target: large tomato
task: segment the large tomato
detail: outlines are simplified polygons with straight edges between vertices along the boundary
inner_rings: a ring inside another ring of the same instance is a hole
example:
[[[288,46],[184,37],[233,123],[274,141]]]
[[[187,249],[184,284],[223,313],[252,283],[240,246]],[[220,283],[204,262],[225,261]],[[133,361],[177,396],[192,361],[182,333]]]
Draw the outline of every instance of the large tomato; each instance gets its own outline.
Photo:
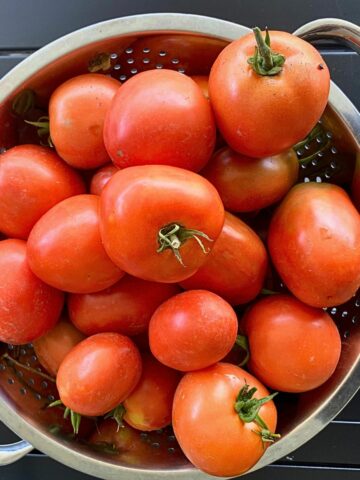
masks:
[[[36,223],[28,239],[28,258],[30,267],[34,273],[46,283],[62,290],[75,293],[88,293],[102,290],[116,283],[124,274],[120,269],[111,262],[102,245],[100,237],[98,208],[99,204],[99,197],[92,195],[79,195],[67,199],[54,206]]]
[[[303,392],[316,388],[325,382],[333,373],[339,360],[341,349],[341,340],[337,327],[329,315],[325,311],[304,304],[298,300],[287,295],[274,295],[261,300],[251,307],[243,319],[241,324],[248,339],[250,351],[250,359],[249,366],[254,375],[267,386],[273,389],[288,392]]]
[[[279,153],[289,148],[304,138],[312,129],[324,111],[328,97],[330,82],[329,71],[322,57],[314,47],[300,38],[285,32],[270,31],[271,50],[257,28],[256,37],[251,33],[233,42],[222,51],[213,65],[209,77],[209,87],[210,97],[219,129],[227,142],[233,149],[248,156],[261,158]]]
[[[181,282],[181,286],[186,289],[204,289],[209,290],[219,295],[233,305],[243,304],[249,302],[257,296],[263,285],[268,263],[266,250],[262,242],[256,233],[240,219],[225,211],[225,220],[223,228],[212,250],[209,254],[206,263],[198,269],[196,273],[189,278]]]
[[[199,371],[186,374],[180,382],[175,395],[173,407],[173,426],[176,437],[184,453],[195,466],[211,475],[230,477],[240,475],[253,466],[264,453],[267,440],[271,441],[276,427],[277,415],[275,405],[271,399],[260,406],[257,417],[254,411],[251,419],[246,413],[249,402],[255,404],[254,399],[266,398],[269,394],[265,387],[249,373],[234,365],[221,363]],[[263,427],[259,426],[259,415],[263,422]],[[238,408],[243,399],[243,410]],[[254,387],[256,392],[250,392]]]
[[[34,275],[29,268],[26,255],[26,243],[21,240],[9,240],[0,241],[0,341],[13,344],[23,344],[34,340],[53,327],[58,320],[63,306],[64,298],[63,293],[47,285]]]
[[[32,227],[42,215],[57,203],[66,198],[85,192],[85,186],[80,176],[60,159],[57,155],[48,148],[34,145],[24,145],[14,147],[0,156],[0,231],[11,237],[26,239]]]
[[[121,85],[119,81],[101,74],[85,74],[71,78],[57,88],[50,98],[49,107],[50,135],[58,154],[68,163],[77,168],[95,168],[108,162],[109,158],[104,145],[103,136],[103,126],[106,113],[115,94]]]
[[[188,169],[198,171],[206,164],[212,153],[215,144],[216,130],[212,112],[209,103],[198,86],[191,78],[174,71],[164,69],[158,70],[154,69],[139,74],[127,81],[116,94],[106,119],[104,129],[104,141],[109,154],[114,164],[121,168],[136,165],[156,164],[171,165]]]
[[[108,164],[101,168],[95,172],[91,179],[90,186],[90,194],[100,195],[105,186],[113,175],[119,170],[116,166],[112,164]]]
[[[110,258],[121,268],[128,273],[142,279],[168,283],[177,282],[189,277],[206,261],[207,253],[220,233],[224,222],[224,209],[220,198],[215,188],[204,178],[192,172],[175,167],[158,165],[147,165],[124,169],[116,173],[106,186],[101,196],[100,207],[100,228],[103,244]]]
[[[293,294],[305,303],[317,307],[324,307],[342,304],[351,298],[360,286],[360,217],[345,191],[339,187],[331,184],[311,182],[295,186],[287,195],[276,212],[271,222],[268,237],[268,243],[271,257],[275,266],[286,285]]]

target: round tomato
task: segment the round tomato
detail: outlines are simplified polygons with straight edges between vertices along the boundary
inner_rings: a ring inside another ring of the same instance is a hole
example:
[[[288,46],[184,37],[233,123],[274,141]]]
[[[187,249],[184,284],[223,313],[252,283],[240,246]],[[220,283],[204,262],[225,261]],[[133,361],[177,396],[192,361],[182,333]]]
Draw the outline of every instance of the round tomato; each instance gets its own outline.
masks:
[[[105,122],[104,131],[104,141],[109,154],[115,165],[122,168],[137,165],[157,164],[177,166],[198,172],[209,160],[215,145],[216,130],[212,112],[209,103],[203,95],[201,90],[191,78],[180,73],[165,69],[161,70],[154,69],[136,75],[125,83],[115,96]]]
[[[310,182],[295,186],[287,195],[277,210],[271,222],[268,237],[269,249],[273,263],[289,290],[301,301],[315,307],[324,307],[342,304],[351,298],[360,286],[360,217],[345,191],[335,185]]]
[[[76,345],[86,337],[69,322],[65,319],[61,319],[52,329],[33,342],[34,350],[37,357],[40,363],[51,375],[56,376],[61,363],[69,351]]]
[[[63,306],[64,298],[63,293],[45,284],[30,271],[26,255],[26,243],[21,240],[8,239],[0,242],[0,341],[12,344],[24,344],[34,340],[53,327],[58,320]]]
[[[64,405],[79,414],[89,416],[98,416],[106,414],[122,403],[135,387],[140,379],[142,366],[140,355],[135,345],[128,337],[115,333],[100,333],[84,340],[74,347],[66,356],[60,366],[57,376],[56,382],[60,398]]]
[[[355,205],[360,212],[360,155],[358,152],[356,163],[355,170],[352,183],[352,198]]]
[[[101,195],[100,208],[100,228],[103,244],[110,258],[127,273],[146,280],[169,283],[177,282],[189,277],[206,261],[207,253],[220,233],[224,222],[224,209],[220,198],[215,188],[204,178],[192,172],[175,167],[158,165],[135,166],[119,171],[112,178]]]
[[[51,209],[36,223],[28,239],[28,258],[30,267],[34,273],[46,283],[62,290],[75,293],[88,293],[102,290],[117,282],[125,274],[113,264],[107,255],[102,245],[100,237],[98,208],[99,204],[99,197],[92,195],[78,195],[62,201]]]
[[[136,335],[147,331],[151,316],[159,305],[172,296],[180,292],[179,286],[172,284],[158,283],[146,281],[127,275],[119,281],[119,282],[105,290],[96,293],[86,294],[72,294],[68,296],[68,307],[70,319],[79,330],[88,335],[109,331],[121,333],[125,335]]]
[[[216,241],[212,250],[209,254],[206,263],[198,269],[196,273],[189,278],[181,282],[181,286],[186,289],[204,289],[209,290],[219,295],[233,305],[245,304],[257,296],[263,285],[268,263],[266,250],[262,242],[255,232],[241,220],[225,211],[225,222],[221,233]]]
[[[116,79],[100,74],[85,74],[71,78],[57,88],[50,97],[49,108],[50,136],[59,155],[69,164],[77,168],[89,169],[98,167],[108,162],[109,158],[104,145],[103,136],[104,119],[114,95],[121,85]]]
[[[90,188],[90,194],[100,195],[105,186],[113,175],[119,170],[115,165],[109,164],[101,168],[97,171],[95,173],[91,179]]]
[[[241,324],[248,339],[250,354],[249,368],[258,379],[272,389],[288,392],[303,392],[314,389],[328,380],[333,373],[339,360],[341,351],[341,340],[337,327],[329,315],[325,311],[304,304],[298,300],[287,295],[272,295],[257,302],[245,315]]]
[[[320,54],[312,45],[301,39],[286,32],[270,31],[271,49],[266,44],[259,29],[254,29],[256,34],[251,33],[233,42],[222,51],[213,65],[209,77],[209,89],[211,102],[220,131],[231,148],[250,157],[261,158],[278,154],[286,150],[304,138],[309,133],[321,116],[326,106],[329,92],[330,82],[329,70]]]
[[[124,417],[125,421],[133,427],[139,430],[146,431],[156,430],[165,427],[171,423],[172,408],[175,391],[180,379],[180,373],[171,369],[160,363],[148,353],[142,356],[143,366],[142,375],[137,385],[130,395],[124,400],[125,413]]]
[[[284,196],[297,180],[299,165],[296,153],[291,149],[280,154],[259,159],[250,158],[236,152],[228,147],[225,147],[215,153],[210,161],[201,173],[206,178],[215,186],[227,210],[235,212],[246,212],[261,209],[278,201]]]
[[[49,148],[33,145],[23,145],[14,147],[4,153],[0,157],[0,231],[11,237],[27,239],[31,229],[38,219],[53,206],[64,199],[85,192],[85,186],[80,176],[67,165],[53,152]]]
[[[246,406],[256,399],[266,398],[269,394],[265,387],[249,373],[234,365],[224,363],[220,363],[203,370],[186,374],[180,382],[175,394],[173,408],[173,426],[176,437],[184,453],[195,466],[211,475],[230,477],[242,474],[254,465],[264,453],[266,444],[275,438],[271,433],[275,431],[277,419],[277,411],[271,397],[259,407],[257,418],[261,417],[263,424],[262,428],[257,421],[246,415]],[[239,407],[243,398],[243,410]],[[254,387],[255,393],[251,391]]]
[[[238,327],[237,316],[231,306],[219,296],[211,292],[203,290],[193,290],[176,295],[162,304],[154,313],[149,324],[149,340],[151,352],[160,362],[169,367],[182,371],[189,371],[204,368],[224,358],[230,351],[235,343]]]
[[[195,81],[200,88],[204,96],[208,101],[209,99],[208,80],[208,76],[204,75],[194,75],[190,77],[193,79],[191,80]]]

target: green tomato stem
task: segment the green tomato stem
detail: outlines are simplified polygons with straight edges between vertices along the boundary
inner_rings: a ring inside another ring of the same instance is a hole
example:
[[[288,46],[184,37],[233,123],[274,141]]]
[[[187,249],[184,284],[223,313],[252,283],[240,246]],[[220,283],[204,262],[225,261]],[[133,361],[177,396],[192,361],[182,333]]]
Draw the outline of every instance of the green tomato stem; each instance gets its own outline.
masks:
[[[272,76],[276,75],[280,73],[285,62],[285,57],[282,55],[272,51],[270,44],[270,36],[268,31],[266,28],[266,33],[265,40],[262,36],[261,30],[257,27],[254,27],[253,30],[257,45],[253,56],[248,58],[248,62],[256,73],[263,76]]]

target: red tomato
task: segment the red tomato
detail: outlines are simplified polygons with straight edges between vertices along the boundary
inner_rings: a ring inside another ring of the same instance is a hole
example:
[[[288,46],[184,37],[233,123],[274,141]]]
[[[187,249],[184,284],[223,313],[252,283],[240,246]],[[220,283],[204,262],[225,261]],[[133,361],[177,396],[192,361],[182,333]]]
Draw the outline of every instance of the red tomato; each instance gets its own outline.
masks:
[[[250,158],[244,155],[235,152],[228,147],[224,147],[213,155],[210,161],[201,173],[206,178],[215,186],[218,191],[226,209],[235,212],[244,212],[258,210],[270,205],[280,200],[293,185],[297,181],[299,165],[296,153],[291,149],[278,155],[259,159]]]
[[[257,73],[247,60],[255,54],[256,41],[253,32],[233,42],[222,51],[213,65],[209,77],[209,89],[211,102],[219,129],[227,142],[234,150],[250,157],[261,158],[279,154],[306,137],[319,119],[326,106],[329,92],[330,80],[329,71],[322,57],[312,45],[301,39],[286,32],[270,31],[271,50],[285,56],[285,62],[276,75],[264,71]]]
[[[102,245],[99,230],[99,218],[98,213],[99,197],[92,195],[79,195],[62,201],[46,213],[35,225],[29,237],[28,244],[28,258],[30,267],[37,276],[50,285],[65,291],[76,293],[88,293],[102,290],[116,283],[124,274],[120,269],[113,264],[107,255]]]
[[[191,277],[181,282],[181,286],[186,289],[204,289],[209,290],[219,295],[233,305],[243,304],[249,302],[257,296],[263,285],[268,263],[266,250],[262,242],[255,232],[241,220],[225,211],[225,221],[223,229],[207,259],[206,263]]]
[[[115,333],[102,333],[87,338],[74,347],[66,356],[59,368],[56,382],[60,397],[64,405],[80,415],[99,416],[107,413],[123,402],[135,387],[140,379],[142,366],[139,352],[135,345],[128,337]]]
[[[270,252],[274,265],[288,288],[301,301],[315,307],[324,307],[342,304],[353,296],[360,286],[360,217],[345,191],[335,185],[311,182],[295,186],[287,195],[276,212],[271,222],[268,237],[268,243]]]
[[[68,307],[70,319],[79,330],[88,335],[109,331],[121,333],[125,335],[136,335],[147,331],[151,316],[159,305],[172,296],[180,292],[179,287],[174,284],[169,284],[150,282],[135,278],[127,275],[114,285],[105,290],[90,294],[71,294],[68,298]]]
[[[204,368],[224,358],[230,351],[235,343],[238,327],[236,314],[230,305],[220,297],[211,292],[203,290],[192,290],[177,295],[166,301],[156,310],[151,319],[149,327],[149,340],[151,352],[160,362],[169,367],[182,371],[189,371]]]
[[[194,75],[190,77],[193,79],[192,80],[199,86],[204,96],[208,101],[209,99],[208,80],[208,76],[204,75]]]
[[[15,146],[0,156],[0,231],[11,237],[27,239],[31,229],[38,219],[53,206],[64,199],[85,192],[85,186],[80,176],[68,166],[53,152],[49,148],[33,145]]]
[[[115,94],[121,85],[117,80],[100,74],[85,74],[71,78],[57,88],[53,93],[50,99],[49,105],[50,135],[58,153],[66,162],[75,167],[87,169],[98,167],[108,162],[109,158],[104,145],[103,136],[104,119]]]
[[[360,210],[360,155],[358,152],[356,163],[355,170],[352,183],[352,198],[354,203],[358,210],[359,212]]]
[[[63,293],[45,284],[33,274],[29,268],[26,256],[26,243],[21,240],[8,239],[0,242],[0,341],[13,344],[24,344],[34,340],[53,327],[58,320],[63,306],[64,298]]]
[[[119,170],[116,166],[112,164],[108,164],[96,171],[91,180],[90,187],[90,194],[100,195],[105,186],[113,175]]]
[[[261,429],[255,421],[244,422],[234,408],[239,392],[246,384],[251,388],[257,388],[253,398],[259,399],[268,396],[268,391],[259,381],[247,372],[234,365],[224,363],[220,363],[203,370],[186,374],[180,382],[175,395],[173,407],[173,426],[176,437],[183,451],[190,461],[198,468],[211,475],[230,477],[242,474],[254,465],[264,453],[266,447],[258,433]],[[277,419],[277,413],[274,403],[270,400],[260,407],[259,414],[271,432],[275,431]]]
[[[221,231],[224,220],[224,209],[220,198],[214,187],[205,179],[192,172],[170,166],[148,165],[134,167],[117,172],[112,178],[101,195],[100,208],[100,228],[103,244],[108,254],[117,265],[128,273],[142,279],[168,283],[177,282],[189,277],[205,262],[207,257],[197,240],[201,241],[208,252],[213,245],[209,238],[215,241]]]
[[[197,171],[204,167],[211,155],[214,148],[216,131],[212,112],[209,103],[204,97],[201,90],[191,78],[177,72],[165,69],[161,70],[155,69],[140,73],[127,81],[117,93],[112,103],[104,124],[104,139],[107,150],[115,165],[122,168],[137,165],[158,164],[175,166]]]
[[[76,345],[86,337],[69,322],[65,319],[62,319],[49,331],[33,342],[34,350],[37,357],[40,363],[51,375],[56,376],[61,363],[69,351]]]
[[[150,355],[147,354],[142,357],[143,363],[143,367],[141,379],[133,391],[124,401],[125,413],[124,418],[128,424],[139,430],[146,431],[156,430],[165,427],[171,423],[172,408],[175,391],[180,379],[180,373],[163,365]]]

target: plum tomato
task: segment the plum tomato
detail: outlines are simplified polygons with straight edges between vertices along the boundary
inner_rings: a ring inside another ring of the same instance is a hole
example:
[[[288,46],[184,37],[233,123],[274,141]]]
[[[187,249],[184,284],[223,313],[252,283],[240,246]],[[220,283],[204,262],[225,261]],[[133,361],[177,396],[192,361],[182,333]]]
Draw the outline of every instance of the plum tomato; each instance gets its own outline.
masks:
[[[100,195],[105,186],[113,175],[119,170],[116,166],[112,164],[108,164],[101,168],[95,172],[91,179],[90,186],[90,193],[96,195]]]

